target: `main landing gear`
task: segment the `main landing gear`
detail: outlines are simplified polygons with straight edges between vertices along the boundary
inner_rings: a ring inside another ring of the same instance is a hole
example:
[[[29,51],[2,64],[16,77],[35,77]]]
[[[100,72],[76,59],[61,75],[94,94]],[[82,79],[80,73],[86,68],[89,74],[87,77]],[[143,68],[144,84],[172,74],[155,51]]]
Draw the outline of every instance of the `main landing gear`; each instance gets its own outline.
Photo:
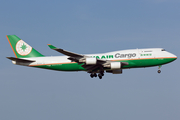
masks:
[[[162,65],[161,65],[157,68],[160,69],[156,72],[161,73],[160,67],[161,69]]]
[[[102,78],[104,75],[103,71],[102,73],[101,71],[98,75],[99,79],[103,79]],[[95,73],[91,73],[90,76],[91,78],[96,77],[97,77],[97,74]]]
[[[90,76],[91,78],[96,77],[97,77],[97,74],[95,73],[91,73]]]
[[[98,75],[99,79],[102,79],[102,76],[104,76],[104,73],[99,73]]]

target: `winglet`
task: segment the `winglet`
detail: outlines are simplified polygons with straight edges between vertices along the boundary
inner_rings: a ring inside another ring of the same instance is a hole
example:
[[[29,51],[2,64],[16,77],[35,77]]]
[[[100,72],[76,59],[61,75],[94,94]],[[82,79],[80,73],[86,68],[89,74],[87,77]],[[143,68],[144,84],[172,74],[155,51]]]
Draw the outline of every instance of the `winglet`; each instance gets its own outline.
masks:
[[[46,44],[51,48],[49,49],[58,49],[56,47],[50,44]]]

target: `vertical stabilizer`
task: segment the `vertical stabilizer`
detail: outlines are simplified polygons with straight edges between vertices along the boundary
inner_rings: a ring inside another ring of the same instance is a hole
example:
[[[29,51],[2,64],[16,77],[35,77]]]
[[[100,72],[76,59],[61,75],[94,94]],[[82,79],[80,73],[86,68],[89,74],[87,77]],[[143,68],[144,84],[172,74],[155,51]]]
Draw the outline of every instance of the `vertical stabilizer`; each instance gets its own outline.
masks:
[[[43,55],[37,51],[21,39],[15,35],[8,35],[6,36],[13,51],[17,59],[18,58],[23,58],[38,57],[43,57]]]

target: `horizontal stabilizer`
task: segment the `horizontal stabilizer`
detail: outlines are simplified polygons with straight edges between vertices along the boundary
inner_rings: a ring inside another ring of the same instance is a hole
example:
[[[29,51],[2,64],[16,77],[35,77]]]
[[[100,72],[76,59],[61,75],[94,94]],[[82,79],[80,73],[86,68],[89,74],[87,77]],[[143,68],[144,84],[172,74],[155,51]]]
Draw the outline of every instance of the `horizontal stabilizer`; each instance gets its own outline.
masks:
[[[20,58],[10,57],[6,57],[9,59],[13,61],[19,62],[28,63],[34,62],[36,61],[30,60],[28,60]]]

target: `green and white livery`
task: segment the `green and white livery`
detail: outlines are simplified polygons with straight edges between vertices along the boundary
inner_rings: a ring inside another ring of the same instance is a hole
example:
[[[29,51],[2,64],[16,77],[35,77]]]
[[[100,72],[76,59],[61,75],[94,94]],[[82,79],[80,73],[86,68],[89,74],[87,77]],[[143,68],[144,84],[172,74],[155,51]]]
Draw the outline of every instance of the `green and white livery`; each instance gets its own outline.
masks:
[[[7,38],[13,51],[15,55],[15,57],[6,57],[11,60],[12,60],[13,64],[26,66],[33,67],[48,69],[52,70],[65,71],[85,71],[89,73],[92,78],[98,76],[101,80],[105,72],[116,74],[121,74],[123,69],[132,68],[150,67],[155,66],[159,66],[158,74],[159,73],[161,72],[160,67],[165,64],[169,63],[177,59],[177,58],[178,57],[173,54],[168,52],[161,48],[138,49],[134,49],[117,51],[105,53],[97,54],[86,54],[84,55],[71,52],[61,49],[49,44],[48,45],[51,49],[61,53],[62,54],[67,55],[65,56],[58,56],[48,57],[43,55],[37,51],[21,39],[15,35],[7,35]]]

